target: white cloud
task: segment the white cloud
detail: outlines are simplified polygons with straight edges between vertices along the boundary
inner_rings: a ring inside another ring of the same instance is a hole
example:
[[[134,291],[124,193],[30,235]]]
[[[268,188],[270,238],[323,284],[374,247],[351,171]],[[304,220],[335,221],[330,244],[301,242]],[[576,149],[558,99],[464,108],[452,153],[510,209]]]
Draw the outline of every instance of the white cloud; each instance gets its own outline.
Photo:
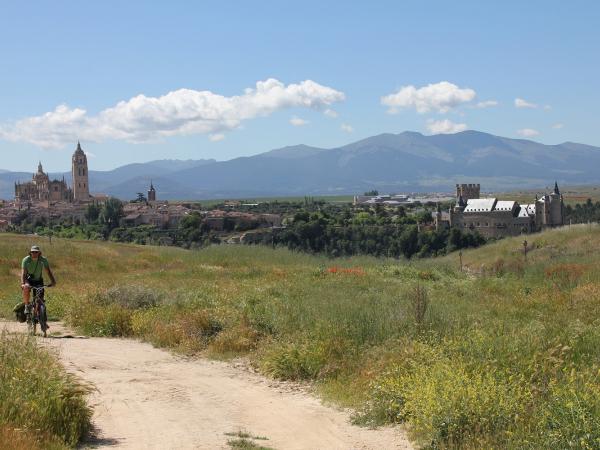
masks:
[[[331,118],[336,118],[338,117],[338,113],[334,110],[330,109],[326,109],[324,112],[325,115]]]
[[[209,140],[213,142],[217,142],[221,141],[225,139],[225,135],[221,133],[218,133],[214,134],[210,134],[209,136]]]
[[[515,107],[520,108],[532,108],[530,109],[538,108],[538,105],[534,103],[531,103],[521,98],[515,98],[514,103]]]
[[[498,101],[494,100],[489,100],[485,101],[482,101],[477,103],[474,107],[480,109],[482,109],[490,107],[494,107],[498,105],[499,103]]]
[[[476,94],[474,90],[467,88],[460,88],[456,85],[447,81],[443,81],[435,84],[430,84],[421,88],[417,88],[411,85],[402,87],[395,93],[382,97],[380,102],[384,105],[389,107],[388,113],[397,113],[399,108],[415,108],[418,113],[426,113],[433,110],[441,113],[445,113],[462,104],[470,102],[475,98]]]
[[[561,129],[565,126],[564,125],[563,123],[556,123],[552,125],[552,128],[555,129]]]
[[[537,136],[540,134],[537,130],[529,128],[525,128],[517,131],[517,132],[520,136],[527,137],[532,137]]]
[[[167,136],[199,134],[217,134],[240,127],[243,121],[262,116],[267,116],[279,110],[295,107],[322,109],[345,99],[344,93],[309,80],[287,86],[275,79],[256,82],[256,87],[246,89],[242,95],[227,97],[208,91],[180,89],[159,97],[150,97],[139,95],[100,112],[94,116],[88,115],[84,109],[60,105],[54,110],[39,116],[24,118],[13,123],[0,125],[0,138],[11,141],[26,142],[46,148],[57,148],[78,140],[99,142],[111,139],[138,143],[158,140]]]
[[[97,156],[96,154],[89,151],[85,151],[85,155],[89,158],[96,158]]]
[[[433,134],[453,134],[459,132],[464,131],[468,128],[467,124],[463,123],[455,123],[447,119],[436,121],[431,119],[427,121],[427,129]]]
[[[340,125],[341,130],[342,130],[348,133],[352,133],[354,132],[354,128],[351,125],[344,123]]]
[[[289,122],[294,126],[303,126],[309,123],[309,121],[303,119],[296,116],[293,116],[290,120]]]

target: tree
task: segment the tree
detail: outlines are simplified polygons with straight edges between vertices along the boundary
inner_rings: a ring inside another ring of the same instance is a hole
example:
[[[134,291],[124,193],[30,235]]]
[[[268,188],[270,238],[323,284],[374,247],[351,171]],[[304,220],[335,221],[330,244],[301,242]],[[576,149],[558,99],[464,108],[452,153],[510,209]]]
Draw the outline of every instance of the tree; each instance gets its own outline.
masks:
[[[365,192],[364,191],[364,196],[378,196],[379,194],[378,190],[373,190]]]
[[[110,197],[104,204],[101,211],[100,218],[102,223],[106,225],[109,231],[119,226],[119,220],[124,216],[123,209],[123,204],[118,198]]]
[[[91,224],[96,222],[100,216],[101,210],[100,206],[96,203],[89,203],[86,209],[85,214],[84,216],[88,224]]]

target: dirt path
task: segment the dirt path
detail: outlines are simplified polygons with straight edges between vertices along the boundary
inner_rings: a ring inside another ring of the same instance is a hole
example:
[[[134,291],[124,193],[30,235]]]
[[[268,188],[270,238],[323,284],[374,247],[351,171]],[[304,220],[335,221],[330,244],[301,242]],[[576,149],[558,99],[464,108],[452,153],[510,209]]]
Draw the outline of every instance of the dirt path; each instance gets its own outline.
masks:
[[[99,435],[88,447],[95,448],[170,449],[228,449],[227,440],[236,438],[226,434],[244,431],[269,440],[254,440],[256,444],[277,449],[412,449],[400,427],[371,430],[350,425],[347,413],[322,405],[320,401],[307,394],[279,384],[229,363],[200,359],[186,360],[141,342],[125,339],[91,338],[63,338],[68,332],[57,324],[52,324],[52,332],[59,332],[59,336],[47,339],[39,338],[44,344],[56,349],[60,358],[67,368],[98,388],[89,401],[95,408],[94,423]],[[5,328],[11,331],[24,331],[23,325],[0,321],[0,329]]]

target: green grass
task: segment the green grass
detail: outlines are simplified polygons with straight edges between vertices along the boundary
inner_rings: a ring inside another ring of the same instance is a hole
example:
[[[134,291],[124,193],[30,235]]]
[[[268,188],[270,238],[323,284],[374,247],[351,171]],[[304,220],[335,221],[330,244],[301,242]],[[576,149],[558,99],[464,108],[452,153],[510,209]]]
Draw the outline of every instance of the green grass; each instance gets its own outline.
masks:
[[[90,427],[91,411],[84,400],[89,389],[64,370],[55,357],[37,345],[34,339],[19,335],[10,335],[4,332],[0,336],[0,443],[3,448],[31,448],[60,449],[73,446],[86,434]],[[1,442],[10,442],[10,446]]]
[[[435,259],[404,261],[359,257],[335,260],[263,247],[230,246],[212,247],[200,251],[57,239],[43,248],[55,270],[60,285],[49,294],[49,310],[92,335],[132,335],[185,354],[205,354],[218,358],[245,356],[265,374],[282,379],[313,381],[324,398],[356,409],[355,421],[366,425],[405,422],[416,444],[431,448],[600,448],[600,227],[576,226],[528,236],[529,250],[526,261],[522,252],[522,237],[502,240],[478,249],[463,251],[464,272],[459,271],[458,253]],[[18,262],[33,240],[29,237],[0,234],[0,310],[8,315],[18,294]]]
[[[233,449],[238,450],[275,450],[272,448],[259,445],[250,440],[246,438],[239,438],[237,439],[231,439],[227,441],[228,445]]]

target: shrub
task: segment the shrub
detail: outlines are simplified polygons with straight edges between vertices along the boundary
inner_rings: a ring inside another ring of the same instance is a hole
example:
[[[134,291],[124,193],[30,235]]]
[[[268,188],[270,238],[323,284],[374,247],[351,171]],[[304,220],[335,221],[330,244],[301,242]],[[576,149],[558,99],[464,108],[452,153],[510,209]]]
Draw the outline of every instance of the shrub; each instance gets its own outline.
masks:
[[[76,327],[86,334],[92,336],[100,336],[123,337],[132,335],[131,319],[133,313],[131,310],[117,304],[105,305],[95,303],[89,300],[85,300],[72,306],[66,313],[66,319],[69,324]]]
[[[130,310],[150,307],[158,305],[163,299],[163,294],[156,290],[141,286],[133,285],[118,285],[109,288],[103,291],[97,292],[90,297],[91,301],[97,304],[106,306],[115,304]]]
[[[14,435],[14,428],[24,429],[29,436],[38,436],[42,439],[48,439],[49,447],[55,442],[61,442],[72,447],[90,430],[91,409],[86,405],[85,396],[90,390],[71,374],[67,373],[49,352],[36,346],[35,340],[22,336],[11,336],[4,332],[0,336],[0,435]],[[16,436],[15,443],[19,440]]]
[[[131,326],[134,334],[141,337],[159,347],[170,347],[185,353],[193,353],[205,349],[208,344],[222,329],[222,325],[208,310],[198,308],[193,304],[189,304],[184,307],[174,304],[137,311],[132,317]]]
[[[524,380],[518,377],[506,377],[488,372],[470,370],[464,362],[457,360],[440,359],[431,364],[418,363],[408,367],[399,367],[391,373],[379,379],[374,385],[370,413],[372,418],[385,419],[400,422],[408,421],[412,432],[419,442],[430,444],[434,448],[461,448],[468,447],[477,448],[502,446],[509,437],[510,430],[515,428],[518,416],[524,414],[530,402]],[[494,446],[489,442],[490,436],[495,440]]]
[[[416,284],[409,293],[411,303],[415,321],[418,327],[422,326],[429,304],[429,299],[428,294],[426,288],[419,284]]]
[[[315,379],[327,361],[327,354],[326,349],[323,343],[318,341],[308,341],[300,343],[294,343],[276,344],[267,351],[263,359],[262,367],[265,372],[276,378],[288,380],[294,380]]]

